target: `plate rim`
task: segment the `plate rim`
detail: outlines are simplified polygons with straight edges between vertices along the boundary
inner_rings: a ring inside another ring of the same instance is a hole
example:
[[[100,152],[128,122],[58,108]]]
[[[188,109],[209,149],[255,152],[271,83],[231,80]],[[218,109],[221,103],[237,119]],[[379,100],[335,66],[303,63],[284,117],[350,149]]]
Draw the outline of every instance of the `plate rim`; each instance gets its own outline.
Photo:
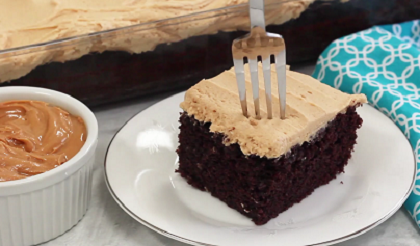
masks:
[[[220,246],[213,244],[209,244],[188,239],[172,234],[141,218],[125,206],[124,202],[117,196],[112,188],[108,178],[107,169],[107,161],[110,148],[115,138],[127,125],[131,120],[146,110],[162,102],[181,94],[183,94],[187,91],[182,91],[169,96],[156,102],[155,102],[131,116],[115,133],[108,144],[105,154],[104,161],[104,170],[103,172],[106,185],[112,197],[116,202],[127,214],[138,222],[161,235],[180,242],[196,246]],[[408,142],[413,153],[414,165],[413,177],[410,188],[396,204],[396,206],[387,214],[373,223],[350,234],[339,238],[314,244],[306,245],[304,246],[327,246],[346,241],[362,235],[384,222],[394,215],[403,205],[411,193],[415,185],[417,168],[416,165],[416,159],[413,148],[409,140],[400,129],[398,129],[404,136],[406,141]],[[365,104],[382,114],[384,114],[389,120],[393,121],[389,117],[369,103]],[[394,125],[398,128],[395,124],[393,120]]]

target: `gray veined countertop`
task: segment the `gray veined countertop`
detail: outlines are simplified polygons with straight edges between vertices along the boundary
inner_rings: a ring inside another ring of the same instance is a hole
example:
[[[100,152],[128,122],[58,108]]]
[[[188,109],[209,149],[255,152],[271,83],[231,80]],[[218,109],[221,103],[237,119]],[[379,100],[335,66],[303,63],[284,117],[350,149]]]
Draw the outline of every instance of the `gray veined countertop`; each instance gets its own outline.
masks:
[[[108,191],[104,180],[103,171],[103,166],[106,150],[111,139],[127,120],[140,111],[161,100],[171,95],[167,94],[130,102],[97,109],[94,112],[99,122],[99,142],[96,155],[96,160],[93,178],[92,198],[89,209],[84,218],[73,228],[65,234],[58,238],[42,245],[44,246],[53,246],[57,245],[68,246],[185,246],[187,245],[160,235],[140,224],[125,213],[113,199]],[[420,231],[415,224],[408,213],[404,209],[400,209],[397,213],[384,223],[369,231],[365,234],[358,237],[342,243],[336,244],[338,246],[409,246],[420,245]],[[292,67],[293,70],[309,74],[313,71],[313,65],[307,64],[304,65]]]

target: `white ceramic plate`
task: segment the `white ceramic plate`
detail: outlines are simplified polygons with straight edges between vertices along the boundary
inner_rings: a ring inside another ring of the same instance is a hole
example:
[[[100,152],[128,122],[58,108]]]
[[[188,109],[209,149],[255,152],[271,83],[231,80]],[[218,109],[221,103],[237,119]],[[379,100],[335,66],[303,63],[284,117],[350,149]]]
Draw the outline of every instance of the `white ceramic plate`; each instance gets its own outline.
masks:
[[[359,132],[358,142],[353,156],[343,174],[329,184],[318,188],[312,195],[263,226],[255,226],[252,222],[207,193],[192,188],[174,171],[177,165],[178,123],[180,109],[179,105],[185,94],[180,93],[158,103],[134,116],[115,136],[110,144],[105,162],[105,174],[108,187],[112,195],[120,206],[133,218],[163,235],[193,245],[241,246],[272,245],[302,246],[307,245],[328,245],[347,240],[363,233],[384,221],[398,210],[412,189],[414,183],[415,167],[413,152],[409,142],[391,120],[371,106],[366,105],[358,110],[365,122]]]

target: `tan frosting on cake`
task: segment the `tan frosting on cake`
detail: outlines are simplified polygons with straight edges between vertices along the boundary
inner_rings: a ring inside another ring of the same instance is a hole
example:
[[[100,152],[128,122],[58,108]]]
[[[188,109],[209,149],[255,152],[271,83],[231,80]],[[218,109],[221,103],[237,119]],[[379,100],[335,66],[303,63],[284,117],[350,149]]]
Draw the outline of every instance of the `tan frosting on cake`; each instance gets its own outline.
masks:
[[[204,80],[192,87],[186,92],[185,99],[181,104],[181,108],[196,119],[205,122],[211,122],[210,132],[223,133],[226,137],[225,141],[226,145],[238,143],[244,155],[256,155],[269,158],[277,158],[286,153],[294,146],[310,140],[313,136],[338,114],[346,111],[347,107],[362,104],[367,102],[365,94],[347,94],[320,82],[312,77],[287,70],[287,96],[286,119],[281,120],[279,116],[279,103],[277,91],[278,90],[276,73],[272,70],[273,119],[267,119],[265,93],[261,66],[259,73],[260,88],[261,120],[255,118],[252,90],[248,67],[246,66],[247,105],[250,118],[243,117],[238,96],[235,74],[233,68],[209,80]]]
[[[0,0],[0,50],[24,46],[90,33],[181,16],[197,12],[237,5],[247,3],[248,0],[108,0]],[[87,37],[83,42],[75,41],[72,45],[58,49],[45,49],[39,52],[4,58],[0,58],[0,82],[8,81],[22,77],[39,65],[51,62],[62,62],[79,58],[91,52],[102,52],[108,50],[116,50],[137,53],[154,50],[158,44],[177,42],[191,36],[213,34],[219,31],[249,30],[249,18],[247,12],[233,11],[227,15],[228,10],[218,11],[219,16],[213,16],[214,12],[189,18],[187,22],[169,21],[162,23],[154,23],[147,26],[147,30],[140,31],[142,27],[137,28],[138,32],[129,34],[121,32],[111,37],[94,39]],[[300,0],[272,5],[283,0],[266,0],[265,4],[271,6],[266,9],[266,24],[281,24],[300,15],[314,0]]]

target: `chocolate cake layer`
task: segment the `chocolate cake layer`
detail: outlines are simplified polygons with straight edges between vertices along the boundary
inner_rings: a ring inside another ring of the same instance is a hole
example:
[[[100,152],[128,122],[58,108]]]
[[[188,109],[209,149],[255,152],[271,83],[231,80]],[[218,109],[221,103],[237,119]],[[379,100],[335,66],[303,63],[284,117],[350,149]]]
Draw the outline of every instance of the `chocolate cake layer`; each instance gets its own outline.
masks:
[[[238,31],[228,33],[222,32],[212,35],[191,37],[180,42],[169,45],[159,45],[154,51],[137,54],[132,54],[120,51],[108,51],[101,54],[93,53],[76,60],[62,63],[56,62],[39,66],[26,76],[8,83],[4,83],[0,86],[23,85],[45,87],[61,91],[70,94],[90,106],[94,106],[123,100],[136,98],[161,92],[185,89],[205,78],[210,78],[232,67],[231,47],[233,39],[245,33]],[[297,19],[280,26],[268,26],[267,31],[282,34],[285,38],[287,46],[287,60],[289,64],[316,59],[322,51],[326,47],[335,39],[348,34],[359,31],[374,25],[394,23],[416,19],[420,18],[420,3],[416,0],[392,0],[388,1],[378,0],[354,0],[344,3],[338,0],[332,1],[317,1]]]
[[[346,113],[337,115],[334,119],[309,142],[305,142],[301,145],[293,147],[287,154],[275,159],[261,158],[257,156],[244,156],[238,144],[232,144],[228,146],[223,144],[224,136],[218,133],[210,133],[209,128],[211,123],[202,123],[186,113],[181,114],[180,120],[181,124],[179,138],[180,145],[177,151],[179,158],[179,167],[177,171],[184,177],[189,184],[201,190],[210,192],[212,196],[216,197],[240,213],[250,218],[258,225],[264,224],[308,196],[318,187],[327,183],[336,178],[337,174],[341,173],[351,156],[352,151],[357,138],[357,129],[361,127],[362,120],[356,111],[356,105],[347,109]]]

